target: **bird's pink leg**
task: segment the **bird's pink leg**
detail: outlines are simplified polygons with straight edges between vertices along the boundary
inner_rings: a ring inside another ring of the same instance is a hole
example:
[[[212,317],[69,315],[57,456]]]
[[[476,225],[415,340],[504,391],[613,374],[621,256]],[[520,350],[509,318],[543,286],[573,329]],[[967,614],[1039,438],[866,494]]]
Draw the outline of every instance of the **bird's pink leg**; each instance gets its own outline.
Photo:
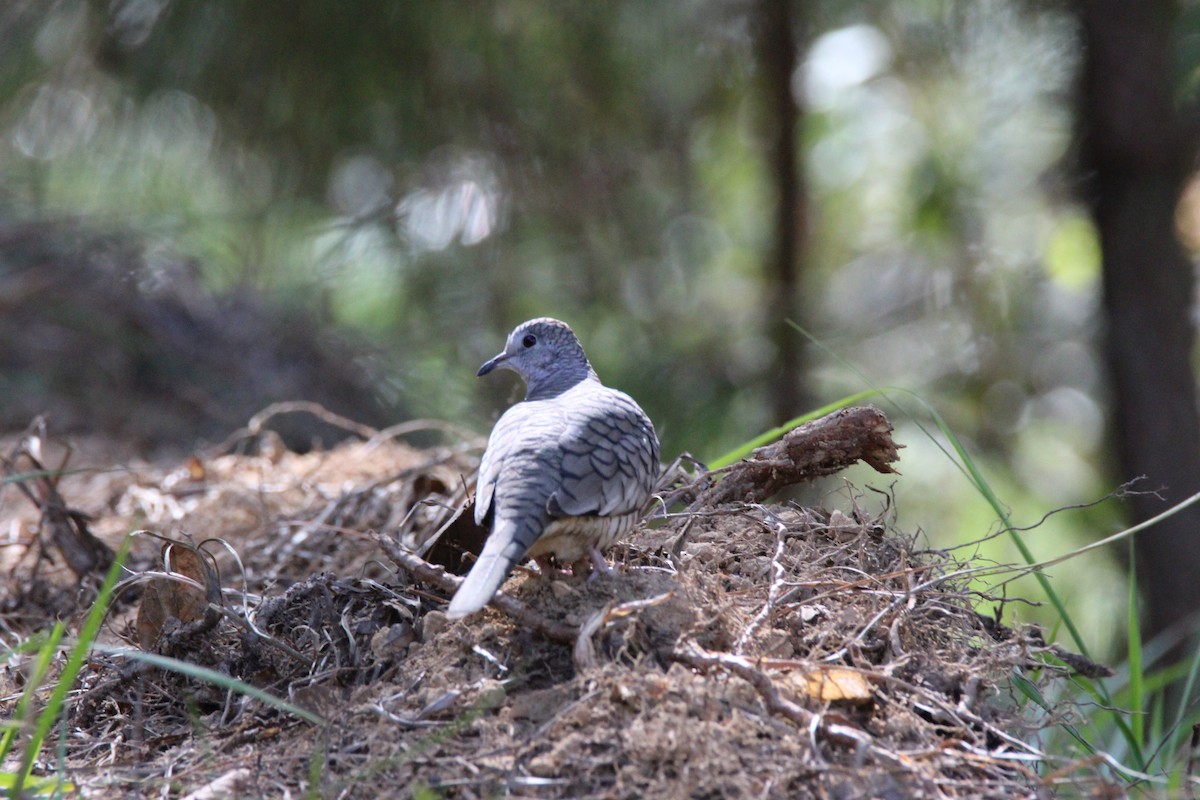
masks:
[[[593,568],[588,579],[590,581],[595,579],[598,574],[612,575],[616,570],[607,563],[599,549],[592,545],[589,549],[590,560]]]

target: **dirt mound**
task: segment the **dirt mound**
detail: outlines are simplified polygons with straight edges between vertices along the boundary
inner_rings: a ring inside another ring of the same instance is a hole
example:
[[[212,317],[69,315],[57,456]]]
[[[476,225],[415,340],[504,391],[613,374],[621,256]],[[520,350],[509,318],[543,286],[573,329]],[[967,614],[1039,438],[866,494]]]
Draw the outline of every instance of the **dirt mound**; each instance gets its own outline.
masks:
[[[478,441],[421,451],[382,436],[302,455],[266,446],[256,456],[230,452],[169,466],[142,464],[78,470],[55,481],[56,493],[87,519],[88,532],[112,546],[131,528],[144,529],[128,566],[130,578],[107,622],[103,642],[82,672],[55,762],[79,787],[109,796],[492,797],[1030,797],[1054,788],[1028,764],[1042,757],[1005,683],[1011,672],[1033,666],[1041,644],[1035,633],[1009,631],[976,614],[949,561],[893,529],[885,494],[870,513],[865,498],[848,492],[842,509],[732,502],[662,513],[612,554],[617,571],[588,582],[550,579],[520,568],[506,585],[504,605],[450,624],[441,611],[453,577],[428,560],[459,569],[457,548],[480,534],[461,509],[478,456]],[[43,510],[17,493],[6,485],[0,518],[13,546],[0,550],[11,578],[0,590],[3,626],[15,637],[29,635],[69,608],[84,610],[93,581],[77,579],[49,541]],[[125,649],[139,647],[216,671],[282,698],[304,714],[133,658]],[[0,712],[12,714],[21,673],[0,674]],[[47,464],[57,464],[47,441],[39,452]]]

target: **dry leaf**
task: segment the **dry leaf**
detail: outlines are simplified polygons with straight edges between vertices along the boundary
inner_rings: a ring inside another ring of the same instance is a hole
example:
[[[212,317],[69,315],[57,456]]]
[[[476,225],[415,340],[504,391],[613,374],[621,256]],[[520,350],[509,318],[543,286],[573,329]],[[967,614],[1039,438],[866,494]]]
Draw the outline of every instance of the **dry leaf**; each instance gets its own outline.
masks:
[[[788,681],[795,690],[811,698],[824,702],[845,702],[859,704],[871,702],[873,696],[870,683],[860,672],[842,667],[821,667],[806,671],[795,671],[787,673]]]
[[[207,476],[206,468],[201,460],[194,456],[187,458],[186,465],[189,480],[196,482],[200,482],[205,480]]]
[[[221,600],[221,589],[215,568],[204,554],[195,548],[183,543],[168,543],[163,546],[163,565],[165,571],[187,580],[159,577],[149,580],[142,597],[136,623],[139,645],[146,650],[154,650],[165,626],[173,619],[180,625],[205,620],[215,624],[217,613],[209,604],[220,606]]]

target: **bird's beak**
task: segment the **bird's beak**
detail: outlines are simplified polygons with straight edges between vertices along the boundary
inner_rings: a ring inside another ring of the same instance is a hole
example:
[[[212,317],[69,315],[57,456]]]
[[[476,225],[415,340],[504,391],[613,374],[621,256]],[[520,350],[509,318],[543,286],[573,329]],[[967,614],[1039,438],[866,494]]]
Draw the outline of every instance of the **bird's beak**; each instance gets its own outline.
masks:
[[[478,369],[477,376],[481,377],[486,375],[501,365],[509,357],[506,353],[502,352],[486,362]]]

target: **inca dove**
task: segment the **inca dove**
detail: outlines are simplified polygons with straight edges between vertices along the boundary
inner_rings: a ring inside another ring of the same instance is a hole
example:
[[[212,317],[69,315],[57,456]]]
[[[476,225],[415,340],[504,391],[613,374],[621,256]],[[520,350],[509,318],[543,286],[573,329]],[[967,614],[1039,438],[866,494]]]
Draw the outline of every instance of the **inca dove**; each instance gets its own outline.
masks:
[[[455,619],[477,611],[488,603],[516,563],[533,556],[545,567],[549,555],[582,571],[590,556],[598,568],[605,564],[599,552],[633,529],[659,475],[659,445],[653,426],[643,411],[628,395],[602,385],[574,333],[565,323],[548,317],[524,322],[509,335],[504,351],[481,366],[480,377],[498,368],[516,371],[527,384],[526,398],[509,409],[495,425],[481,463],[475,498],[475,520],[491,529],[484,548],[449,605],[447,616]]]

